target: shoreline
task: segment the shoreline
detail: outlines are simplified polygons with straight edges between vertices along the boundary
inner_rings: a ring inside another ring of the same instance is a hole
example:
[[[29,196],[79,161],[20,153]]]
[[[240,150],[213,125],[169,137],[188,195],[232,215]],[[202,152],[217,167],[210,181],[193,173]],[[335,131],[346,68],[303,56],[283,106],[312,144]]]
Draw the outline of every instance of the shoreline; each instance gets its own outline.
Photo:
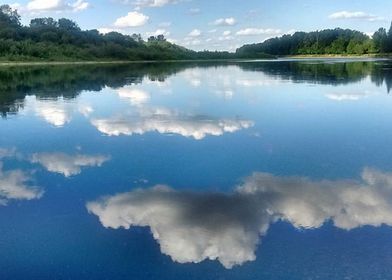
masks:
[[[278,58],[324,58],[322,59],[329,58],[355,58],[373,58],[388,59],[392,58],[392,54],[373,54],[357,55],[347,54],[349,55],[333,54],[328,54],[314,55],[308,54],[310,55],[298,55],[282,56]]]
[[[268,59],[264,58],[260,59],[255,58],[249,59],[212,59],[178,60],[149,60],[127,61],[0,61],[0,67],[5,66],[43,66],[47,65],[50,66],[73,65],[89,65],[100,64],[104,65],[111,64],[132,64],[155,63],[178,63],[201,62],[226,62],[230,63],[239,62],[247,62],[270,61],[288,60],[291,59],[295,60],[306,59],[392,59],[392,55],[379,55],[374,55],[302,55],[282,56],[272,59]]]

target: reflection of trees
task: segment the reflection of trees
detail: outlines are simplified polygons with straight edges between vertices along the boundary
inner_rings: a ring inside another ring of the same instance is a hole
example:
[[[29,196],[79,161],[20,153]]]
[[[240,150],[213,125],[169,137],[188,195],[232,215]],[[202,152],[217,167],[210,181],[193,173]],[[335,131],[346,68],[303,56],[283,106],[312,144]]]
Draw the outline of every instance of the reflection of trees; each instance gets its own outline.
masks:
[[[50,66],[36,66],[22,67],[0,68],[0,113],[4,116],[10,113],[17,113],[19,109],[23,107],[23,101],[26,95],[35,95],[39,98],[54,98],[62,97],[68,99],[75,98],[82,90],[95,91],[100,91],[106,86],[115,88],[124,86],[128,84],[140,83],[145,75],[155,80],[164,80],[168,76],[178,71],[178,67],[168,64],[149,64],[84,65]]]
[[[199,67],[205,68],[235,65],[246,71],[261,72],[277,79],[288,80],[299,83],[304,82],[319,84],[329,84],[333,85],[355,83],[368,76],[378,86],[382,86],[385,82],[388,92],[392,89],[392,62],[386,61],[380,61],[374,62],[366,61],[343,62],[331,60],[331,62],[293,61],[233,62],[190,62],[156,63],[140,63],[96,65],[36,66],[20,67],[20,66],[0,68],[0,113],[4,116],[11,113],[17,113],[19,109],[23,107],[25,95],[35,95],[39,98],[55,98],[62,97],[67,99],[74,98],[83,90],[100,91],[106,86],[116,88],[131,84],[141,83],[144,77],[153,80],[164,81],[168,76],[173,75],[188,68]]]
[[[371,74],[371,79],[377,86],[381,86],[385,83],[388,92],[389,94],[392,88],[392,62],[387,61],[389,62],[384,62],[377,65],[374,69]]]
[[[256,71],[260,71],[267,75],[273,76],[279,79],[288,80],[295,82],[308,82],[318,84],[329,84],[333,85],[353,83],[359,81],[371,73],[375,63],[368,62],[334,63],[325,63],[306,61],[308,62],[285,61],[280,63],[274,62],[256,63],[249,63],[241,65],[241,68],[245,70]]]
[[[313,61],[286,61],[282,62],[272,61],[271,62],[255,63],[242,63],[239,65],[243,70],[254,71],[260,71],[267,75],[272,76],[278,79],[287,80],[300,83],[305,82],[317,84],[342,85],[357,82],[369,76],[370,76],[372,82],[379,86],[386,85],[388,93],[392,90],[392,61],[367,61],[339,62],[337,61],[329,63]]]

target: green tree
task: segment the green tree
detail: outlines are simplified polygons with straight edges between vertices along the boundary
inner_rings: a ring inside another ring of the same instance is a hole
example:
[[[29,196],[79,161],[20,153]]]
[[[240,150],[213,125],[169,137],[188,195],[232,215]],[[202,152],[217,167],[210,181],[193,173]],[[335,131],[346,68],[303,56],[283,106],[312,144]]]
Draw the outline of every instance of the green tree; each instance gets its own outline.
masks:
[[[388,31],[387,36],[387,43],[385,51],[388,52],[392,52],[392,22],[391,25]]]
[[[58,24],[59,28],[68,31],[81,31],[81,30],[77,23],[71,20],[64,18],[62,18],[58,20]]]
[[[373,40],[376,48],[378,52],[383,53],[387,51],[388,38],[387,33],[385,28],[380,28],[374,33],[373,38]]]
[[[58,27],[58,23],[53,18],[49,17],[47,18],[36,18],[31,20],[30,23],[30,27],[33,28],[53,27]]]

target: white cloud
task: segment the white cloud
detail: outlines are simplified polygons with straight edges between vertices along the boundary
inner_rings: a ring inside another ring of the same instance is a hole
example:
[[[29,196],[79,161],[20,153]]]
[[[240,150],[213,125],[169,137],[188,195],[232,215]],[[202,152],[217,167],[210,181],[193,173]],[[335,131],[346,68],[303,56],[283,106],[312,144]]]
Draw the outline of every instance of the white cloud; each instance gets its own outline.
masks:
[[[202,35],[202,33],[199,29],[195,29],[191,31],[188,35],[190,37],[198,37]]]
[[[157,29],[156,31],[152,32],[146,32],[146,35],[149,36],[153,36],[164,35],[165,37],[170,36],[170,32],[164,29]]]
[[[348,94],[340,94],[330,93],[332,94],[328,94],[325,96],[329,99],[337,101],[344,101],[348,100],[352,101],[356,101],[360,99],[361,99],[362,96],[358,95]]]
[[[235,38],[232,36],[219,36],[218,39],[218,41],[227,41],[232,40]]]
[[[133,4],[139,7],[161,7],[165,6],[169,4],[174,4],[179,2],[179,0],[135,0],[137,1],[133,1]]]
[[[329,99],[336,101],[357,101],[364,98],[368,97],[376,93],[368,91],[357,91],[355,92],[337,92],[326,94],[326,97]]]
[[[260,87],[264,86],[281,85],[281,83],[279,80],[269,79],[253,79],[245,78],[241,78],[236,80],[236,84],[243,87]]]
[[[314,181],[303,177],[279,177],[266,173],[255,173],[247,179],[231,193],[205,193],[186,191],[176,191],[166,186],[159,186],[149,189],[140,189],[130,192],[107,197],[86,204],[88,211],[96,215],[104,227],[117,229],[122,227],[128,229],[134,226],[149,226],[154,237],[159,243],[162,253],[168,255],[175,261],[181,263],[200,262],[206,259],[219,260],[227,269],[256,259],[255,252],[261,236],[265,235],[271,223],[281,220],[288,222],[299,229],[312,229],[321,227],[325,222],[331,220],[336,227],[347,230],[367,225],[371,226],[392,225],[392,174],[366,168],[362,172],[361,180]]]
[[[79,107],[79,111],[83,116],[87,117],[92,113],[94,112],[94,109],[89,105],[80,105]]]
[[[122,17],[119,18],[115,21],[114,26],[119,28],[136,27],[142,26],[146,24],[148,22],[149,18],[149,17],[143,14],[136,11],[132,11],[134,12],[129,12],[126,16]]]
[[[0,159],[6,158],[13,157],[16,155],[16,148],[12,148],[8,149],[4,148],[0,148]]]
[[[27,3],[27,7],[28,9],[33,11],[36,10],[52,10],[61,9],[65,6],[64,5],[63,1],[59,0],[34,0]]]
[[[245,28],[247,29],[242,29],[237,32],[236,31],[236,35],[241,36],[248,36],[265,35],[278,35],[282,33],[282,30],[278,29],[274,29],[268,28],[269,29],[257,28]]]
[[[31,185],[32,178],[26,173],[21,170],[3,171],[3,165],[0,161],[0,205],[4,205],[8,203],[9,200],[31,200],[40,198],[43,194],[43,191],[39,187]]]
[[[222,33],[223,36],[227,36],[231,35],[231,31],[229,30],[227,30]]]
[[[14,4],[14,8],[16,5],[18,9],[22,11],[26,11],[34,13],[38,13],[50,11],[64,12],[69,11],[78,12],[86,9],[90,7],[90,3],[86,1],[80,0],[73,2],[67,2],[63,0],[33,0],[28,2],[26,6],[23,6],[19,4]]]
[[[121,33],[122,31],[123,30],[113,28],[109,28],[104,27],[96,29],[102,34],[106,34],[112,32],[117,32]]]
[[[59,127],[63,126],[71,121],[71,115],[73,110],[72,105],[62,100],[61,101],[53,100],[46,100],[42,101],[37,99],[31,99],[26,102],[30,103],[30,107],[34,110],[36,115],[42,118],[47,122],[55,126]]]
[[[132,105],[139,106],[143,105],[148,102],[151,98],[150,94],[144,91],[139,89],[127,88],[122,88],[117,91],[117,93],[120,97],[124,99],[129,100]]]
[[[354,19],[359,20],[374,21],[378,21],[385,20],[385,18],[371,14],[360,11],[353,12],[345,11],[340,11],[329,15],[330,20],[331,19]]]
[[[200,79],[195,79],[197,78],[190,80],[190,84],[194,87],[199,87],[201,84],[202,83]]]
[[[72,6],[74,12],[82,11],[88,9],[90,6],[91,5],[87,2],[82,0],[78,0],[74,3],[70,5]]]
[[[25,98],[26,107],[26,112],[31,112],[48,123],[54,126],[58,127],[62,127],[71,122],[72,118],[75,113],[79,113],[85,116],[89,115],[94,111],[91,106],[82,102],[75,102],[75,100],[67,100],[63,98],[53,99],[39,99],[34,96],[29,96]]]
[[[93,119],[92,124],[101,132],[107,135],[112,136],[127,135],[142,134],[155,131],[164,134],[178,134],[185,137],[192,137],[197,140],[201,140],[208,135],[219,136],[225,133],[232,133],[253,126],[253,122],[245,120],[217,119],[209,118],[200,116],[184,115],[165,108],[157,108],[149,109],[143,108],[138,115],[129,115],[117,116],[110,118]]]
[[[187,37],[183,43],[182,41],[182,45],[187,46],[197,46],[201,45],[202,41],[199,39],[195,39],[188,37]]]
[[[70,155],[62,153],[36,153],[32,155],[31,160],[32,163],[38,163],[45,167],[48,171],[62,174],[66,177],[77,175],[81,173],[83,167],[100,167],[104,163],[110,159],[109,157],[100,155],[93,155],[95,156],[77,154],[75,155]]]
[[[235,18],[231,17],[227,18],[220,18],[216,20],[212,23],[213,25],[222,26],[231,26],[236,24],[237,22]]]
[[[220,194],[204,194],[177,192],[167,187],[158,186],[151,189],[135,191],[105,198],[99,201],[87,203],[87,208],[89,212],[98,216],[103,226],[116,229],[122,227],[128,229],[132,226],[149,226],[155,239],[159,241],[162,253],[168,255],[175,261],[181,263],[193,262],[197,263],[206,259],[219,260],[225,267],[230,268],[234,265],[255,259],[254,249],[258,242],[258,237],[260,229],[258,221],[253,221],[249,216],[255,205],[243,205],[247,201],[235,196]],[[268,225],[268,221],[262,221],[264,217],[260,217],[260,222]]]

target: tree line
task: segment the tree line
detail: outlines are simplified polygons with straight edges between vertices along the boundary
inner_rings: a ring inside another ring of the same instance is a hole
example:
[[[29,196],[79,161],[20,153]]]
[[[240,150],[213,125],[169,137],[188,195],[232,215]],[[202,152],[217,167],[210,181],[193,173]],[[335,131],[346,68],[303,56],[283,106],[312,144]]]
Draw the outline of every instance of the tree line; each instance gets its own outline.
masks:
[[[214,51],[194,51],[169,42],[163,35],[151,36],[145,41],[140,34],[126,35],[116,32],[110,32],[102,35],[98,30],[82,30],[75,21],[64,18],[56,20],[50,17],[31,19],[29,26],[21,25],[21,18],[17,11],[8,5],[0,5],[0,60],[7,61],[29,61],[33,60],[52,61],[83,60],[179,60],[212,59],[259,58],[274,58],[278,56],[293,55],[346,54],[360,55],[365,54],[382,54],[392,52],[392,25],[388,32],[385,28],[381,28],[375,32],[372,38],[361,32],[353,30],[337,28],[311,32],[296,32],[292,34],[269,39],[261,43],[245,45],[237,49],[235,53]]]
[[[0,5],[0,59],[13,61],[36,60],[44,60],[46,61],[55,60],[157,60],[202,59],[217,59],[232,58],[233,54],[226,52],[211,52],[207,51],[199,52],[193,51],[169,42],[166,39],[163,35],[151,36],[145,41],[140,34],[126,35],[116,32],[110,32],[106,34],[101,34],[97,29],[89,30],[81,30],[77,23],[71,20],[64,18],[56,20],[50,17],[32,19],[27,27],[21,24],[21,18],[17,11],[8,5]]]
[[[353,30],[337,28],[311,32],[297,32],[279,37],[269,39],[261,43],[245,45],[236,50],[237,55],[258,57],[257,56],[265,53],[275,55],[311,55],[332,54],[353,55],[376,54],[383,54],[392,52],[392,25],[387,33],[386,28],[381,28],[374,33],[372,38],[361,32]]]

